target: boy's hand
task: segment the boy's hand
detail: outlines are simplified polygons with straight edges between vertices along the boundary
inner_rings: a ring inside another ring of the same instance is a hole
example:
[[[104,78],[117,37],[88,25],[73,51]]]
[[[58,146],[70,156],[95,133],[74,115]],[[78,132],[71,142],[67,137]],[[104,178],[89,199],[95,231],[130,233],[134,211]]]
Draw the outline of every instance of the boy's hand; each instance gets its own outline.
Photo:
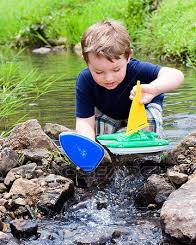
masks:
[[[142,98],[140,102],[141,104],[145,104],[151,102],[152,99],[159,94],[157,87],[153,84],[141,84]],[[129,99],[130,98],[132,101],[133,99],[136,94],[136,86],[134,86],[130,93]]]

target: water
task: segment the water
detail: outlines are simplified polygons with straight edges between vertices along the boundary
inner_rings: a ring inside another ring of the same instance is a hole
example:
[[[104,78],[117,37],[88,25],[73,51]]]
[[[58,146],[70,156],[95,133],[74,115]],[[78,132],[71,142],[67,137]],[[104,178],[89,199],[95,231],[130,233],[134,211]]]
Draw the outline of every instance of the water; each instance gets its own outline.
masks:
[[[110,237],[105,244],[109,244],[156,245],[163,244],[161,231],[159,221],[159,212],[155,211],[150,211],[146,209],[136,209],[134,205],[134,200],[135,196],[142,185],[146,177],[136,171],[133,173],[126,167],[116,168],[112,183],[103,190],[91,190],[90,196],[81,202],[75,203],[67,207],[61,217],[54,218],[54,220],[43,220],[39,222],[39,227],[38,231],[40,235],[38,239],[33,238],[29,241],[21,241],[21,244],[29,245],[38,244],[67,244],[65,245],[77,244],[76,241],[92,241],[92,236],[94,241]],[[20,117],[26,116],[25,119],[36,118],[43,125],[48,122],[61,124],[74,129],[75,120],[74,117],[75,95],[74,87],[75,85],[75,79],[78,74],[85,65],[82,59],[76,55],[70,53],[62,52],[43,55],[39,55],[24,53],[16,60],[26,66],[36,68],[44,79],[54,75],[57,79],[52,88],[53,91],[43,96],[35,103],[31,103],[17,112],[17,114],[1,123],[0,127],[0,131],[5,130],[13,126]],[[194,69],[181,66],[181,68],[175,64],[162,64],[179,68],[185,73],[185,82],[176,92],[169,93],[165,96],[164,111],[164,131],[165,137],[169,139],[172,145],[176,144],[188,134],[196,130],[196,84],[194,80],[196,73]],[[117,230],[121,232],[121,237],[112,236],[112,233]],[[159,63],[153,60],[152,63]]]
[[[91,244],[90,242],[94,242],[93,244],[113,244],[152,245],[159,245],[162,241],[161,229],[158,218],[159,214],[155,212],[147,211],[143,209],[137,210],[134,205],[134,197],[142,185],[143,183],[144,177],[124,167],[116,168],[112,183],[103,190],[94,191],[89,198],[79,204],[73,205],[65,210],[62,220],[57,219],[51,222],[47,220],[40,222],[38,232],[41,234],[37,240],[26,241],[22,243],[26,245],[31,244],[46,244],[50,245],[55,244]],[[102,241],[105,239],[106,243],[98,243],[98,241]],[[118,237],[113,234],[122,234]]]

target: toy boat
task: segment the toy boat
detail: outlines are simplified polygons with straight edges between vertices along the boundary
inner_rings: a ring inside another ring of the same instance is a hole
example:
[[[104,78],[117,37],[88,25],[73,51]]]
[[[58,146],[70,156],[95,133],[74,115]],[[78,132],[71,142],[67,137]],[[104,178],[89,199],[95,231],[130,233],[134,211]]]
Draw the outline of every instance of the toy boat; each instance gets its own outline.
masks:
[[[106,146],[112,153],[117,154],[128,154],[147,153],[160,152],[168,149],[169,142],[164,139],[160,139],[157,133],[153,132],[140,131],[144,128],[148,126],[147,117],[145,109],[144,104],[140,104],[141,96],[141,92],[140,81],[137,81],[137,85],[136,94],[132,103],[129,114],[127,128],[126,132],[117,133],[111,134],[105,134],[97,136],[97,140],[102,144]]]

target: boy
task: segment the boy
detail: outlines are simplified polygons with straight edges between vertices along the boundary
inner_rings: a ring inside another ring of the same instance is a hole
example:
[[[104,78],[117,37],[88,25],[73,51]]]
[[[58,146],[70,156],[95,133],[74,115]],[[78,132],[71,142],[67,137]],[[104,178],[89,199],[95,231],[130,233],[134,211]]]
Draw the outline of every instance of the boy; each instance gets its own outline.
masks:
[[[107,133],[114,133],[122,127],[126,125],[132,100],[135,96],[137,79],[141,81],[142,97],[141,103],[145,104],[148,120],[150,127],[148,130],[154,131],[161,135],[162,121],[162,111],[163,93],[176,89],[182,82],[184,78],[182,72],[176,69],[155,65],[137,60],[132,57],[132,50],[130,47],[130,37],[125,27],[120,22],[112,20],[105,20],[89,27],[83,35],[81,41],[83,57],[87,64],[88,68],[85,68],[78,76],[76,84],[76,131],[81,134],[95,141],[96,135]]]

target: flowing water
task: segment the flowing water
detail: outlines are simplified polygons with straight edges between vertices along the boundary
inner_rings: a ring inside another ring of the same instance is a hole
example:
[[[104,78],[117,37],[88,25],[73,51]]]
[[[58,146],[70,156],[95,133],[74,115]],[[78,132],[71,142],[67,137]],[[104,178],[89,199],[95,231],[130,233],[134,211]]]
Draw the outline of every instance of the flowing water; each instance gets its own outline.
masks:
[[[77,203],[66,208],[61,218],[57,218],[52,220],[44,220],[39,223],[39,230],[40,236],[37,240],[33,238],[29,241],[21,241],[21,244],[67,244],[90,244],[89,242],[93,240],[95,242],[102,238],[102,242],[93,244],[113,244],[152,245],[165,244],[162,238],[158,212],[144,209],[136,209],[134,205],[134,198],[137,192],[141,187],[146,177],[137,171],[133,171],[124,166],[116,169],[114,176],[111,184],[102,190],[91,190],[91,195],[84,201]],[[62,52],[60,53],[52,53],[45,55],[34,55],[25,53],[19,57],[17,61],[27,66],[37,69],[43,79],[50,77],[55,75],[56,81],[52,87],[52,92],[41,97],[36,103],[32,103],[23,108],[13,117],[4,121],[0,126],[1,131],[10,128],[21,117],[26,116],[26,119],[35,118],[43,125],[47,122],[62,124],[73,129],[75,121],[74,116],[75,94],[74,89],[76,76],[85,65],[81,58],[74,54]],[[174,92],[166,94],[164,106],[164,132],[165,136],[171,143],[172,147],[187,135],[196,130],[196,84],[194,80],[196,72],[193,68],[181,67],[170,63],[165,65],[179,68],[184,72],[185,78],[185,82],[179,89]],[[120,238],[113,233],[117,230],[116,234],[121,233]],[[159,63],[154,60],[151,60],[152,63]],[[108,235],[111,239],[106,239]],[[84,241],[87,243],[78,243]]]

